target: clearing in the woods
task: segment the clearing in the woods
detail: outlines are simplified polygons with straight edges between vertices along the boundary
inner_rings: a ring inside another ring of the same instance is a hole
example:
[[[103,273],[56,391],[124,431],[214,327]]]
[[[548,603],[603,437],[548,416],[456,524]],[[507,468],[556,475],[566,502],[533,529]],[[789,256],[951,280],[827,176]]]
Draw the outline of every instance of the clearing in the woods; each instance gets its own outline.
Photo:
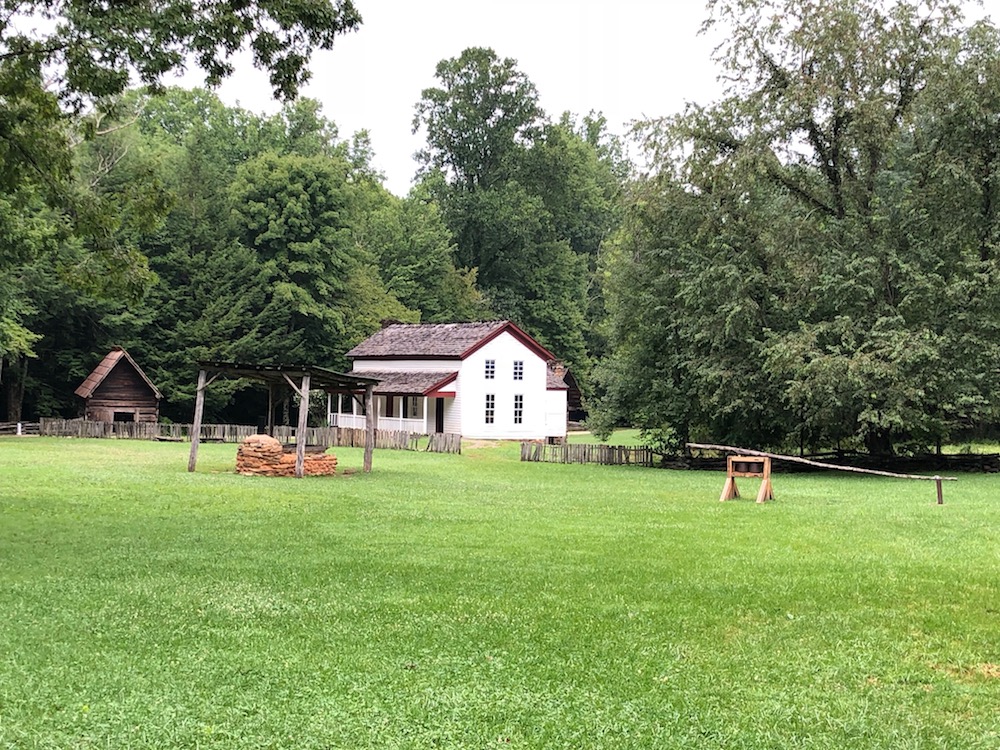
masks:
[[[996,524],[1000,477],[962,476],[939,507],[923,483],[829,474],[775,476],[775,503],[754,504],[755,480],[746,480],[748,500],[718,503],[723,474],[520,462],[516,445],[473,448],[458,456],[377,450],[374,473],[331,478],[267,479],[234,476],[235,445],[203,445],[197,474],[186,473],[187,445],[131,441],[4,438],[0,451],[0,747],[293,748],[993,748],[1000,745],[1000,526]],[[341,466],[361,465],[361,450],[337,450]]]

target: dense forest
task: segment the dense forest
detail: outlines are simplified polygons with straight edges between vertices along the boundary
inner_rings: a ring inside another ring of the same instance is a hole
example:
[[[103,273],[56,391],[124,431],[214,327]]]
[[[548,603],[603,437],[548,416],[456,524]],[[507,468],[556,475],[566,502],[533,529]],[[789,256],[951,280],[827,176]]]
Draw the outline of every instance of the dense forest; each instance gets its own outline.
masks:
[[[178,31],[165,2],[162,15],[93,18],[74,5],[52,38],[27,38],[0,27],[0,416],[13,420],[78,413],[74,389],[112,344],[125,346],[163,392],[165,418],[190,419],[198,360],[310,363],[342,370],[345,352],[388,320],[437,322],[503,318],[513,320],[568,363],[585,389],[591,429],[603,434],[620,424],[638,425],[655,444],[675,450],[692,438],[774,448],[862,447],[875,453],[926,449],[996,424],[1000,370],[1000,32],[989,22],[966,23],[961,4],[934,0],[709,0],[706,24],[727,30],[714,62],[728,86],[725,97],[639,124],[627,139],[612,132],[600,113],[548,115],[529,74],[491,49],[471,48],[437,65],[434,84],[415,102],[413,128],[426,137],[413,190],[403,198],[386,191],[364,131],[344,138],[316,101],[295,98],[310,52],[361,23],[351,3],[302,4],[298,30],[289,26],[284,2],[255,4],[256,12],[282,18],[287,37],[258,34],[238,16],[247,5],[212,1]],[[158,82],[183,50],[194,51],[214,82],[229,74],[223,52],[246,35],[285,107],[270,117],[223,104],[210,90],[164,89]],[[234,380],[209,391],[209,419],[246,420],[246,385]],[[119,72],[125,61],[139,80]]]

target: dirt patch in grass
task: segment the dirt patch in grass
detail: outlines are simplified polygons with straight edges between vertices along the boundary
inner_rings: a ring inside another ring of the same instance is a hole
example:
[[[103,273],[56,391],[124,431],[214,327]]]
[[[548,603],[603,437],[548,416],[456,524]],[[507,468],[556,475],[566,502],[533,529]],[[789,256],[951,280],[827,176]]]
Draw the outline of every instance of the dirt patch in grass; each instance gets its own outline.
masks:
[[[501,446],[503,441],[478,439],[463,439],[463,449],[495,448]]]
[[[989,662],[962,667],[946,666],[939,667],[939,669],[955,679],[966,681],[969,680],[989,680],[1000,679],[1000,664]]]

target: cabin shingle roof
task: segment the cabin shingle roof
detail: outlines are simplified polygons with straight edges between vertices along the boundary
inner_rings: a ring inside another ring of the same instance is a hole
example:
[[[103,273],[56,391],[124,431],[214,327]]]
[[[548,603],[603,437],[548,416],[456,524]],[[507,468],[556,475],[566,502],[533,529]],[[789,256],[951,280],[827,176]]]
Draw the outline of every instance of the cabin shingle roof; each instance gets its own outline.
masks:
[[[564,374],[565,370],[557,371],[554,367],[550,366],[547,369],[546,390],[569,390],[569,387],[564,378]]]
[[[162,399],[161,393],[126,351],[120,347],[114,347],[94,369],[75,391],[75,394],[85,399],[90,398],[105,379],[123,359],[128,362],[142,379],[149,387],[157,399]]]
[[[459,358],[482,341],[512,325],[507,320],[469,323],[413,324],[390,324],[347,352],[349,358],[377,358],[390,357],[401,358],[420,357]]]
[[[373,389],[376,395],[410,396],[415,395],[428,395],[453,379],[457,376],[458,372],[424,371],[362,371],[355,374],[378,379],[380,383]]]

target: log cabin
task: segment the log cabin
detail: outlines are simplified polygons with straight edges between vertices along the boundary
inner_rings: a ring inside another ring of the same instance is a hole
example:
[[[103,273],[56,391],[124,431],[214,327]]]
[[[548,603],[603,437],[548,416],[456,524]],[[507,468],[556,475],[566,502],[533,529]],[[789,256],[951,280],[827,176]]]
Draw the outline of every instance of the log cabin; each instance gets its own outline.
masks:
[[[84,419],[107,422],[157,422],[159,417],[159,403],[163,396],[128,353],[122,347],[114,347],[74,392],[85,401]]]

